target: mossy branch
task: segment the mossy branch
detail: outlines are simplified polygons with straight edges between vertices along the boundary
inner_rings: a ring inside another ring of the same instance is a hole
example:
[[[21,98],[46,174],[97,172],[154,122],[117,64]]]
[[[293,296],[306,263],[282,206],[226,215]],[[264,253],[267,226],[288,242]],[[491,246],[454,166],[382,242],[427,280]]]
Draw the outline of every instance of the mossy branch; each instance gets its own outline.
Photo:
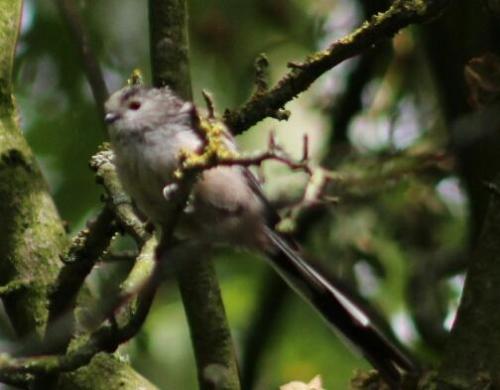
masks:
[[[181,97],[186,100],[191,100],[192,93],[189,66],[189,52],[187,28],[187,4],[185,0],[149,0],[150,51],[153,80],[153,84],[158,87],[167,85]]]
[[[1,0],[0,5],[0,90],[0,213],[3,219],[0,228],[0,284],[7,285],[14,280],[31,280],[32,284],[3,297],[5,307],[16,332],[21,336],[36,333],[40,338],[44,334],[48,316],[48,297],[49,291],[55,280],[60,264],[59,259],[67,244],[66,234],[38,165],[18,126],[18,120],[13,101],[11,79],[13,58],[17,37],[22,4],[21,0]]]
[[[69,241],[45,181],[36,161],[19,128],[18,118],[12,94],[12,67],[19,27],[22,5],[22,0],[0,0],[0,84],[0,213],[2,220],[0,227],[0,284],[4,286],[1,297],[10,320],[19,337],[32,339],[33,335],[39,341],[44,337],[49,317],[50,298],[62,265],[61,259],[69,245]],[[151,389],[155,388],[132,370],[129,365],[108,354],[103,354],[86,368],[60,378],[59,388],[84,389],[108,388],[111,380],[117,381],[121,378],[127,378],[126,388],[139,388]],[[29,375],[1,372],[0,380],[20,386],[35,378]],[[109,367],[113,367],[113,375],[102,375]],[[60,357],[64,359],[75,355],[70,355]],[[89,353],[87,363],[93,355]],[[11,359],[4,356],[4,361]],[[38,371],[44,374],[48,371]]]
[[[451,0],[395,0],[387,11],[375,15],[355,31],[335,42],[326,49],[308,56],[302,63],[289,63],[290,72],[286,75],[273,87],[267,90],[259,89],[248,102],[238,109],[234,110],[227,110],[224,115],[225,121],[234,134],[239,134],[251,127],[266,117],[273,117],[279,119],[288,119],[281,114],[284,105],[309,88],[312,83],[324,73],[345,60],[359,54],[396,34],[399,30],[413,23],[425,21],[438,15],[448,4]]]
[[[49,318],[49,323],[54,323],[64,317],[66,320],[64,326],[64,331],[67,336],[63,343],[63,348],[66,348],[74,331],[74,315],[72,314],[76,304],[76,298],[82,287],[86,278],[90,273],[99,258],[106,250],[117,231],[117,227],[114,219],[114,215],[112,211],[109,207],[105,207],[91,224],[86,228],[80,232],[74,240],[68,252],[63,259],[64,265],[60,271],[56,282],[50,297]]]
[[[97,182],[103,185],[106,195],[105,200],[108,206],[113,212],[118,224],[128,234],[139,244],[143,243],[149,238],[150,234],[147,230],[145,225],[136,214],[129,197],[124,191],[119,180],[113,161],[113,152],[105,145],[102,150],[94,155],[91,160],[90,165],[96,174]]]
[[[177,279],[188,321],[196,358],[200,389],[221,389],[234,390],[240,388],[236,359],[219,287],[213,265],[210,259],[204,259],[191,264],[177,267]],[[179,96],[186,100],[191,100],[191,84],[189,70],[186,0],[149,0],[149,11],[152,73],[155,86],[169,85]],[[162,227],[162,247],[166,250],[170,245],[174,226],[187,200],[194,175],[185,175],[180,191],[176,195],[176,210],[168,225]]]
[[[101,352],[113,352],[121,344],[127,341],[135,335],[141,327],[150,309],[155,290],[161,280],[159,266],[154,260],[154,249],[157,243],[154,237],[145,242],[134,266],[128,277],[122,286],[119,296],[121,301],[138,293],[138,297],[130,306],[130,310],[125,310],[125,318],[121,324],[104,324],[89,336],[82,336],[82,340],[76,340],[73,347],[65,354],[57,355],[49,355],[40,357],[14,358],[6,354],[0,355],[0,378],[14,378],[23,375],[37,376],[72,371],[89,363],[94,356]],[[114,304],[111,313],[117,308]]]

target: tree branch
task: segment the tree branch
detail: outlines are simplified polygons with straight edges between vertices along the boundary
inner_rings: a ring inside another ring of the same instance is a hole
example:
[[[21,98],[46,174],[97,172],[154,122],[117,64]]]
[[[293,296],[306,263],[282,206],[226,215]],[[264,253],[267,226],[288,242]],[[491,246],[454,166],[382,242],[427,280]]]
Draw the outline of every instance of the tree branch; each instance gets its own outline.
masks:
[[[413,23],[427,20],[438,15],[448,4],[450,0],[395,0],[389,9],[383,13],[377,14],[355,31],[347,36],[335,42],[327,49],[310,55],[302,63],[289,63],[291,71],[278,82],[274,87],[267,91],[254,94],[250,100],[237,110],[227,110],[224,115],[224,120],[234,134],[239,134],[266,117],[276,117],[276,113],[288,102],[307,89],[321,75],[346,59],[359,54],[365,50],[391,37],[401,29]]]
[[[189,53],[187,31],[187,6],[185,0],[149,0],[150,51],[153,80],[153,84],[158,87],[167,85],[181,97],[186,100],[191,100],[192,93],[189,66]]]
[[[1,0],[0,5],[0,90],[0,166],[0,214],[2,218],[0,229],[0,283],[6,285],[15,280],[29,280],[33,282],[21,290],[6,292],[2,298],[7,312],[15,330],[21,336],[34,333],[41,337],[45,331],[48,315],[48,296],[50,287],[55,281],[60,264],[59,257],[67,245],[66,234],[38,165],[18,126],[17,114],[12,97],[11,75],[13,57],[16,43],[22,4],[22,0]]]
[[[124,192],[117,174],[113,161],[113,152],[106,147],[93,156],[90,163],[91,168],[95,171],[98,183],[103,185],[106,195],[105,199],[110,209],[112,209],[116,219],[121,228],[135,240],[139,244],[143,243],[150,237],[150,233],[147,231],[146,226],[138,217],[133,207],[129,196]]]
[[[500,232],[500,201],[498,196],[490,195],[489,207],[478,244],[473,256],[469,260],[469,265],[464,288],[455,323],[453,327],[439,374],[440,382],[444,388],[496,388],[500,386],[500,374],[498,370],[500,363],[500,339],[497,334],[500,326],[500,313],[498,309],[500,302],[500,291],[497,287],[500,283],[500,243],[498,239]],[[493,181],[496,186],[500,186],[500,176]],[[487,379],[488,385],[478,386],[483,379]]]
[[[35,159],[19,128],[18,115],[13,100],[11,76],[13,60],[19,27],[22,4],[22,0],[0,0],[0,82],[0,183],[0,214],[2,218],[0,229],[0,283],[6,287],[2,292],[2,299],[10,320],[19,336],[35,336],[39,341],[43,338],[49,318],[49,304],[50,294],[58,276],[62,264],[60,260],[69,243],[63,224],[59,217],[49,191]],[[85,369],[92,372],[94,388],[106,388],[105,384],[110,377],[121,377],[129,379],[125,388],[133,388],[142,387],[148,389],[155,388],[132,370],[129,365],[109,355],[104,355],[98,363],[113,366],[113,375],[101,375],[93,362]],[[89,382],[79,370],[70,377],[65,375],[60,378],[60,386],[74,389],[89,389]],[[20,384],[29,378],[14,375],[7,378],[0,375],[0,380],[15,384]],[[17,281],[31,281],[31,283],[15,288]]]
[[[56,0],[60,12],[67,25],[73,39],[81,59],[82,65],[93,94],[98,110],[100,117],[104,119],[104,104],[108,96],[108,92],[99,63],[90,43],[90,36],[81,18],[77,5],[74,0]]]
[[[205,390],[214,388],[231,390],[240,389],[237,365],[229,329],[214,268],[210,258],[191,263],[188,270],[186,265],[177,267],[177,277],[181,294],[189,325],[196,358],[200,388]],[[189,74],[186,0],[149,0],[151,59],[154,82],[155,86],[169,85],[182,99],[191,100],[191,83]],[[168,226],[162,226],[162,249],[167,250],[171,245],[173,231],[176,222],[187,201],[194,175],[187,175],[183,181],[182,189],[176,195],[176,211]]]
[[[59,320],[64,316],[64,331],[68,336],[65,340],[61,340],[63,348],[65,349],[73,333],[74,327],[74,315],[72,314],[76,303],[76,297],[83,285],[86,278],[93,268],[99,258],[108,247],[113,237],[117,232],[117,228],[114,222],[114,216],[110,208],[105,207],[89,227],[85,229],[73,240],[73,244],[64,258],[64,265],[58,276],[54,290],[50,297],[49,320],[49,324]]]
[[[155,292],[161,280],[162,273],[159,262],[155,262],[154,249],[158,243],[152,238],[145,242],[134,266],[121,288],[121,291],[116,300],[112,300],[113,306],[108,305],[104,318],[118,309],[117,301],[121,304],[138,292],[138,296],[135,302],[131,304],[128,310],[124,310],[126,317],[122,325],[116,324],[104,324],[89,336],[82,336],[84,340],[77,342],[77,346],[65,354],[23,358],[14,358],[5,354],[0,356],[0,379],[18,378],[22,375],[46,375],[71,371],[88,364],[93,357],[100,352],[113,352],[121,344],[132,338],[140,329],[150,309]],[[26,376],[26,381],[31,377]]]

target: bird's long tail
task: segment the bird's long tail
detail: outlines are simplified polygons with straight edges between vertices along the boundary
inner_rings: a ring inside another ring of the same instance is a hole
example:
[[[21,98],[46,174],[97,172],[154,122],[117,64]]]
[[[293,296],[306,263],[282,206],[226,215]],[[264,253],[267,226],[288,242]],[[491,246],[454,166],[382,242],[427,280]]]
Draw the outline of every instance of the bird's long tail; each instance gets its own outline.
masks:
[[[323,318],[351,343],[377,370],[391,388],[399,388],[403,374],[418,373],[418,367],[404,351],[393,343],[373,324],[365,310],[351,298],[342,288],[327,280],[302,258],[292,247],[293,245],[270,228],[266,228],[266,234],[276,250],[266,254],[273,266],[289,285],[321,314]]]

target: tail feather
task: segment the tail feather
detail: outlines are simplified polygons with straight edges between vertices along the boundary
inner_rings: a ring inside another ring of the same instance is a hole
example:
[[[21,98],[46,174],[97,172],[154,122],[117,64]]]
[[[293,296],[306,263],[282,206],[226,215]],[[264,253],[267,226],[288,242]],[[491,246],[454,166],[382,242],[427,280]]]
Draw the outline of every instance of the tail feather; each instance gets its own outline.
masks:
[[[372,322],[363,308],[355,302],[338,286],[327,280],[305,261],[299,255],[286,240],[271,229],[266,227],[266,234],[277,251],[267,254],[274,267],[291,287],[318,311],[327,322],[331,325],[359,351],[379,372],[392,388],[398,388],[404,373],[418,373],[418,367],[409,356],[388,339]]]

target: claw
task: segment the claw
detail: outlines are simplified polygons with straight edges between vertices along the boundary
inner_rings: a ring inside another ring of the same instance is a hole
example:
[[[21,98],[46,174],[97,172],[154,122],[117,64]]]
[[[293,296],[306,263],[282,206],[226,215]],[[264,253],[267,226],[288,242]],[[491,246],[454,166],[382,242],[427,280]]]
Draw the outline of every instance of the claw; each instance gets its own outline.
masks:
[[[173,195],[177,192],[179,188],[178,184],[174,183],[166,185],[163,189],[163,197],[168,201],[170,201],[171,200]]]

